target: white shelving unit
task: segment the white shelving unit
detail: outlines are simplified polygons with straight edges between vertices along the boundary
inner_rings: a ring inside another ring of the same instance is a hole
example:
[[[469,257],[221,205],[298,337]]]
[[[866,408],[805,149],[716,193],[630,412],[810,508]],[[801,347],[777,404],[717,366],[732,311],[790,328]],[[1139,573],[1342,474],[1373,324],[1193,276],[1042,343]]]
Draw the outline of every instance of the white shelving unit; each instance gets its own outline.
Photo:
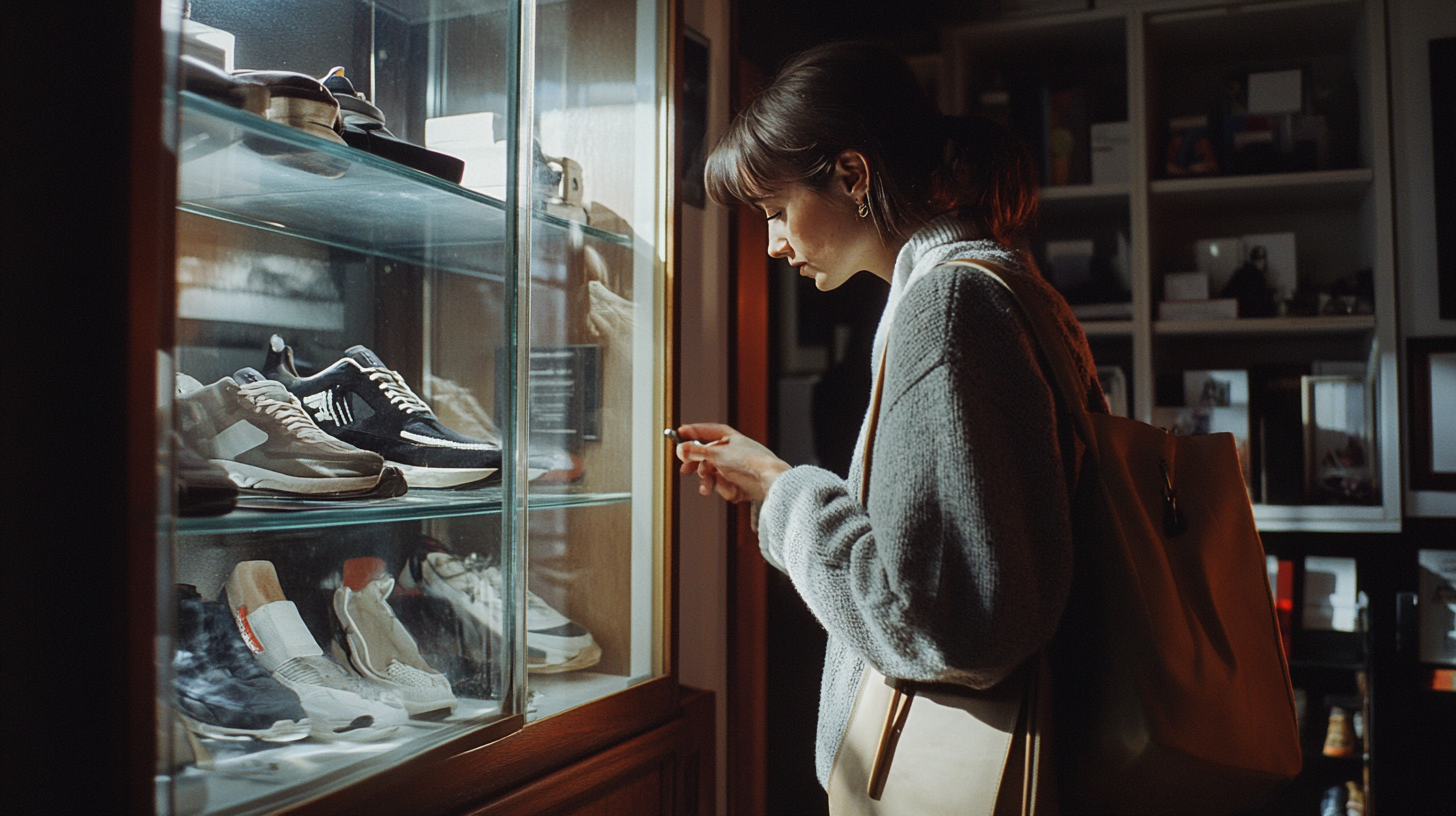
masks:
[[[1013,127],[1017,127],[1015,97],[1047,88],[1080,86],[1088,123],[1126,120],[1130,126],[1128,181],[1042,188],[1042,226],[1032,245],[1039,252],[1048,240],[1094,237],[1101,244],[1120,231],[1128,240],[1132,319],[1083,322],[1099,364],[1123,366],[1129,375],[1131,410],[1138,419],[1151,420],[1160,385],[1188,369],[1311,368],[1316,361],[1367,362],[1374,395],[1372,452],[1377,495],[1373,504],[1257,503],[1254,511],[1261,530],[1398,532],[1401,508],[1395,273],[1385,42],[1385,4],[1379,0],[1296,0],[1232,3],[1177,1],[1120,3],[1118,8],[978,23],[944,32],[942,42],[945,97],[952,113],[978,112],[981,92],[1004,89],[1011,94]],[[1374,314],[1195,321],[1156,320],[1164,274],[1194,269],[1194,243],[1201,239],[1278,232],[1295,233],[1300,275],[1319,285],[1368,268],[1374,280]],[[1199,113],[1217,114],[1217,100],[1230,75],[1300,68],[1309,104],[1327,116],[1327,159],[1318,170],[1170,178],[1163,172],[1167,120]],[[1271,448],[1267,456],[1300,457],[1304,451]]]

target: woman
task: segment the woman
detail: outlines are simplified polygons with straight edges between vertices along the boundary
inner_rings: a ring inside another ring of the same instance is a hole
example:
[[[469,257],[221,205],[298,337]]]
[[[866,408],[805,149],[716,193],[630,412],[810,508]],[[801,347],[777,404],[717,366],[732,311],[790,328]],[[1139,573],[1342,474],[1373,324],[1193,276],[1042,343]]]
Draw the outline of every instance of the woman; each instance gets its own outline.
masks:
[[[1106,410],[1084,335],[1062,298],[1038,276],[1022,235],[1036,210],[1035,172],[1026,150],[1004,129],[988,120],[942,117],[899,57],[871,45],[837,42],[801,54],[738,116],[707,162],[706,181],[714,200],[749,202],[768,218],[770,256],[783,258],[825,291],[864,269],[890,282],[891,290],[875,339],[873,364],[883,377],[866,507],[859,503],[863,461],[858,453],[847,481],[817,467],[791,467],[763,446],[723,424],[685,424],[677,456],[700,477],[700,493],[762,504],[757,527],[764,557],[789,577],[829,635],[822,685],[816,759],[818,778],[826,787],[866,661],[888,676],[989,689],[1046,646],[1056,630],[1069,589],[1072,563],[1069,493],[1081,462],[1081,447],[1041,368],[1028,321],[1002,285],[979,270],[944,262],[967,258],[1036,279],[1032,308],[1053,313],[1076,362],[1089,410]]]

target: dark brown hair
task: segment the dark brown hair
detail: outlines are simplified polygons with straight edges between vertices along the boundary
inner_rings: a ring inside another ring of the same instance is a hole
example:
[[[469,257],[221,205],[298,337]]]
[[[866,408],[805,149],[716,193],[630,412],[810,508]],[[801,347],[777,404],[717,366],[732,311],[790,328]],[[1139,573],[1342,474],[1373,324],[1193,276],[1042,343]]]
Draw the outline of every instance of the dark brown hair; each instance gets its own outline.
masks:
[[[983,117],[942,117],[901,57],[878,45],[860,42],[837,42],[812,48],[791,59],[772,82],[735,119],[706,162],[705,181],[709,194],[722,205],[737,200],[750,204],[785,187],[799,183],[819,192],[828,188],[839,153],[852,149],[864,155],[870,168],[869,207],[882,238],[905,239],[921,225],[942,212],[954,212],[1002,245],[1017,247],[1037,214],[1036,173],[1028,148],[1007,129]]]

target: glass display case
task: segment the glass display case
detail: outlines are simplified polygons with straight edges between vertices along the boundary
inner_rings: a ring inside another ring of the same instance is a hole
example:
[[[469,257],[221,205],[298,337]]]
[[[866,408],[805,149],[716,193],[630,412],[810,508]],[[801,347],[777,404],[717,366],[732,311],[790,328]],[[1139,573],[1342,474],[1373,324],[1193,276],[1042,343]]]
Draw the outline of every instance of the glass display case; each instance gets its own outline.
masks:
[[[659,433],[668,420],[668,13],[660,0],[196,0],[164,5],[163,29],[176,32],[176,87],[165,91],[177,122],[173,348],[162,359],[160,417],[172,453],[158,542],[158,813],[266,813],[313,800],[439,749],[456,753],[532,727],[531,723],[663,675],[666,670],[666,448]]]

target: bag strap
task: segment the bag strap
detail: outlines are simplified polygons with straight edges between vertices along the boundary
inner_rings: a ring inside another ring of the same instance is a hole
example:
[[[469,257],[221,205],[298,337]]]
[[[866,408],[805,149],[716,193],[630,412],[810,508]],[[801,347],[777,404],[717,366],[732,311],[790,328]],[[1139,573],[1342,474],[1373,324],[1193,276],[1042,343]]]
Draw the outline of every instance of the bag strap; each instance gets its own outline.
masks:
[[[873,386],[861,460],[860,504],[867,507],[871,461],[874,438],[876,434],[881,400],[884,384],[886,361],[888,354],[888,346],[882,352],[878,363],[876,379]]]
[[[1040,672],[1044,671],[1045,654],[1036,657],[1023,702],[1023,716],[1018,718],[1018,725],[1025,733],[1020,813],[1024,816],[1036,814],[1042,749],[1039,705]],[[891,755],[916,696],[916,684],[895,679],[894,689],[871,770],[866,793],[872,799],[879,800],[889,771]],[[865,431],[861,465],[860,504],[867,507],[872,454],[883,394],[888,346],[887,342],[878,362]],[[1089,452],[1095,453],[1095,440],[1082,401],[1068,397],[1077,393],[1071,360],[1064,344],[1058,343],[1054,345],[1061,358],[1051,365],[1058,372],[1053,385],[1065,401],[1074,405],[1073,413],[1079,420]],[[1012,273],[1004,274],[981,262],[957,259],[945,263],[969,266],[982,270],[1007,288],[1032,323],[1045,356],[1047,343],[1042,338],[1044,331],[1008,279]]]
[[[1061,331],[1044,310],[1031,308],[1030,301],[1031,284],[1021,275],[984,262],[965,259],[954,259],[943,263],[970,267],[980,270],[1007,289],[1030,325],[1034,342],[1048,365],[1051,385],[1073,420],[1076,429],[1094,463],[1100,460],[1097,442],[1085,404],[1086,395],[1078,383],[1080,378],[1066,343],[1062,340]]]

